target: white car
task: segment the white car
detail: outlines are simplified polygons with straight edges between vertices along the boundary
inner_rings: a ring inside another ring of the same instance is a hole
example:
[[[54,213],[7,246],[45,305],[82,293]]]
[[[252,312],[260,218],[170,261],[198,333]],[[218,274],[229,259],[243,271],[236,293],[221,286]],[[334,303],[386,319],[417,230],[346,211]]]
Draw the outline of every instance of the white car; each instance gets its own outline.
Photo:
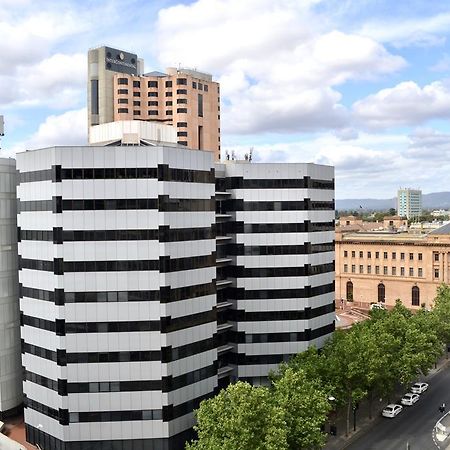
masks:
[[[411,388],[411,392],[415,394],[420,394],[426,391],[427,390],[429,385],[426,383],[421,382],[419,383],[415,383]]]
[[[403,409],[404,408],[400,405],[396,404],[389,404],[384,408],[382,412],[382,416],[389,418],[392,418],[398,415]]]
[[[419,399],[420,398],[419,394],[413,393],[406,393],[401,400],[401,404],[407,406],[411,406],[416,403]]]
[[[370,310],[386,310],[386,308],[384,304],[382,303],[372,303],[370,306]]]

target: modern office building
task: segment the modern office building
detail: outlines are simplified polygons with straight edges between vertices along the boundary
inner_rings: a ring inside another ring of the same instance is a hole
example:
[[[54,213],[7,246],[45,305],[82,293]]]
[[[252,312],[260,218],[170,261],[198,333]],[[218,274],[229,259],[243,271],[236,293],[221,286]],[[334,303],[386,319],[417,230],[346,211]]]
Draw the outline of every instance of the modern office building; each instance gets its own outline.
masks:
[[[125,132],[119,142],[101,133],[96,137],[107,146],[49,148],[18,153],[19,245],[19,270],[26,427],[28,442],[39,443],[44,450],[135,449],[173,450],[183,448],[183,442],[192,434],[193,412],[202,400],[237,378],[263,384],[268,374],[277,364],[313,344],[319,346],[334,328],[334,268],[333,263],[334,173],[331,167],[308,164],[256,164],[234,161],[214,166],[213,153],[189,150],[172,143],[149,142],[145,126],[134,133]]]
[[[278,364],[313,345],[319,348],[334,329],[334,173],[333,167],[310,164],[256,164],[243,161],[229,161],[225,164],[216,165],[217,257],[218,337],[221,346],[233,342],[233,350],[219,351],[219,367],[234,367],[233,377],[259,384],[266,383],[269,372],[276,369]],[[231,334],[228,340],[220,335]]]
[[[14,159],[0,158],[0,420],[19,411],[22,404],[22,373],[20,353],[20,333],[18,287],[17,266],[17,233],[16,210],[16,165]]]
[[[135,54],[108,47],[101,47],[88,51],[88,126],[123,120],[157,121],[171,125],[176,128],[178,143],[192,149],[200,149],[213,152],[216,160],[220,160],[220,88],[218,83],[213,80],[211,75],[194,70],[181,68],[168,68],[165,73],[157,72],[143,73],[144,62]]]
[[[381,302],[392,308],[395,302],[399,298],[409,309],[417,309],[423,306],[432,307],[438,286],[442,283],[450,283],[450,225],[445,225],[426,234],[390,231],[372,232],[348,232],[336,231],[336,300],[345,299],[360,307],[367,308],[374,302]]]
[[[422,213],[422,192],[421,190],[406,188],[402,188],[398,190],[397,199],[397,212],[399,216],[404,217],[408,219],[416,219],[420,217]]]

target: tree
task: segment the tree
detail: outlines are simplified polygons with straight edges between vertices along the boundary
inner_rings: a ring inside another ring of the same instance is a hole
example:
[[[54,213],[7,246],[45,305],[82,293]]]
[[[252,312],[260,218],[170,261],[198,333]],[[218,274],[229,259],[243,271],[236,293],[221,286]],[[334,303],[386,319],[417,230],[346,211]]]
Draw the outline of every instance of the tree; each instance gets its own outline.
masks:
[[[277,409],[269,412],[271,405],[269,398],[269,389],[265,387],[254,387],[244,382],[238,382],[230,385],[213,398],[200,403],[200,408],[196,411],[197,425],[193,428],[197,431],[198,439],[186,445],[186,450],[288,450],[286,439],[286,429],[281,411]]]
[[[432,315],[434,322],[439,338],[443,344],[447,345],[450,341],[450,285],[442,284],[437,291],[437,295],[435,300],[435,304],[432,310]]]
[[[321,429],[327,419],[327,415],[331,409],[326,394],[320,387],[319,383],[315,380],[309,378],[303,370],[294,371],[290,366],[284,372],[282,377],[274,382],[272,400],[282,411],[287,431],[287,441],[289,450],[296,450],[316,448],[322,448],[325,443],[325,436]]]

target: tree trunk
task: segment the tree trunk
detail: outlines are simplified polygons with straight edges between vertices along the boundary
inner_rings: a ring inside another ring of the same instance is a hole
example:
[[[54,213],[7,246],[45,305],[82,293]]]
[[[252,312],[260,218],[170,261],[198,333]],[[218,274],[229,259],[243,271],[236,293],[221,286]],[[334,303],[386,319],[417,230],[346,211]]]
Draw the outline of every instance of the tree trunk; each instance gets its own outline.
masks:
[[[371,389],[369,392],[369,419],[372,419],[372,413],[373,397],[373,392]]]
[[[350,419],[352,411],[352,396],[349,396],[348,400],[347,409],[346,428],[346,436],[348,436],[350,428]]]

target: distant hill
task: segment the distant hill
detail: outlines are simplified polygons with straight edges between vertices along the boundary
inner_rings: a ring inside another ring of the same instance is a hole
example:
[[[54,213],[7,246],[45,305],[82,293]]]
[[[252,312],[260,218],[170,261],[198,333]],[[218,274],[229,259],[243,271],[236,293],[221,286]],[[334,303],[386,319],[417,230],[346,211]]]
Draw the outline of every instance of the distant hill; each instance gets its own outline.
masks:
[[[396,208],[396,198],[389,199],[336,199],[336,210],[359,210],[361,205],[366,210],[387,210],[390,208]],[[422,199],[424,209],[446,209],[450,208],[450,192],[436,192],[438,193],[423,194]]]

